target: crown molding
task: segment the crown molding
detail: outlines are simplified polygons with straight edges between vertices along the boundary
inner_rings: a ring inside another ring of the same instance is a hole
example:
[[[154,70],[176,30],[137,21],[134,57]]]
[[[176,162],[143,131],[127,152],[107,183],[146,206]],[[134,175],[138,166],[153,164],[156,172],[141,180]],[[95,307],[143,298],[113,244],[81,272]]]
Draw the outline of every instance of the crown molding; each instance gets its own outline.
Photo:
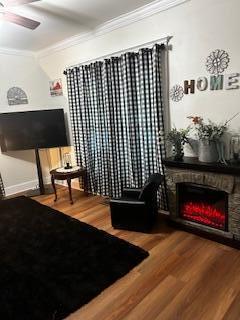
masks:
[[[192,0],[155,0],[149,4],[141,7],[133,11],[120,16],[105,23],[104,23],[91,32],[82,33],[59,42],[55,44],[37,52],[35,56],[38,58],[42,58],[52,54],[59,51],[66,49],[92,39],[128,25],[146,18],[155,14],[169,9],[182,4]]]
[[[30,57],[35,57],[35,56],[34,52],[30,51],[22,50],[11,49],[11,48],[0,47],[0,54],[9,55],[21,56]]]

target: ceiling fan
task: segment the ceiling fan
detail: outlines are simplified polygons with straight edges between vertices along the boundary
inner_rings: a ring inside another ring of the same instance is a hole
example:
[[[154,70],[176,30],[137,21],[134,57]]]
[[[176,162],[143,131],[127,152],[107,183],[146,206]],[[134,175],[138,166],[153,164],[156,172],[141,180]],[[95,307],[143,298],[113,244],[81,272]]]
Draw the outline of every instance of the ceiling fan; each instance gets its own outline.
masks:
[[[4,8],[10,8],[15,6],[27,4],[35,2],[41,0],[5,0],[4,3],[1,3],[0,1],[0,13],[2,16],[1,18],[6,21],[19,25],[32,30],[36,29],[40,24],[40,22],[24,17],[8,11]]]

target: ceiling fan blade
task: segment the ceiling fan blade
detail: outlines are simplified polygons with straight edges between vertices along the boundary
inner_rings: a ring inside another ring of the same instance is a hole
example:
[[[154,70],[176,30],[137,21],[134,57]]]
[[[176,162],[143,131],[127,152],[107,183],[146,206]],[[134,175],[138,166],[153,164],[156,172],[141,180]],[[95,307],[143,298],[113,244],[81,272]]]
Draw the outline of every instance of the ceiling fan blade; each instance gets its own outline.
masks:
[[[33,30],[37,28],[40,24],[40,22],[35,21],[31,19],[24,17],[21,16],[10,12],[4,12],[2,16],[2,19],[6,21],[14,23],[19,25]]]
[[[8,7],[21,5],[28,4],[39,1],[42,1],[40,0],[7,0],[3,1],[4,3],[4,7]]]

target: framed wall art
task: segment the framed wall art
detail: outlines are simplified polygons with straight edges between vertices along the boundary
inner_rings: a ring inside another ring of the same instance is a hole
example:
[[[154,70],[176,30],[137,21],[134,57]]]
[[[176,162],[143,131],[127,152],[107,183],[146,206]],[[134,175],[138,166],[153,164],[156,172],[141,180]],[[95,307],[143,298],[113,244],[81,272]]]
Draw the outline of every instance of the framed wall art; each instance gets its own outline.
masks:
[[[62,80],[60,79],[55,79],[57,80],[50,81],[49,86],[50,84],[50,95],[53,97],[57,96],[61,96],[63,95],[62,84]]]

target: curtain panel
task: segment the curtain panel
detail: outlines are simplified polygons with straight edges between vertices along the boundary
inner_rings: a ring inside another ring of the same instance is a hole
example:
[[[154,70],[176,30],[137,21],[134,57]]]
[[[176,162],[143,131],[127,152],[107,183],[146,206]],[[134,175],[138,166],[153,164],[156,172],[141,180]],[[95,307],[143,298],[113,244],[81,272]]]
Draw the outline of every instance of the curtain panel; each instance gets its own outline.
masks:
[[[142,49],[137,53],[127,53],[120,56],[66,70],[72,131],[78,165],[87,167],[89,183],[89,191],[106,196],[119,197],[123,187],[142,187],[145,181],[151,173],[159,172],[163,173],[162,157],[165,157],[163,106],[162,87],[162,61],[164,45],[156,45],[151,49]],[[162,208],[166,208],[166,197],[164,185],[160,193]]]
[[[5,192],[3,183],[2,178],[0,173],[0,199],[1,199],[5,196]]]

